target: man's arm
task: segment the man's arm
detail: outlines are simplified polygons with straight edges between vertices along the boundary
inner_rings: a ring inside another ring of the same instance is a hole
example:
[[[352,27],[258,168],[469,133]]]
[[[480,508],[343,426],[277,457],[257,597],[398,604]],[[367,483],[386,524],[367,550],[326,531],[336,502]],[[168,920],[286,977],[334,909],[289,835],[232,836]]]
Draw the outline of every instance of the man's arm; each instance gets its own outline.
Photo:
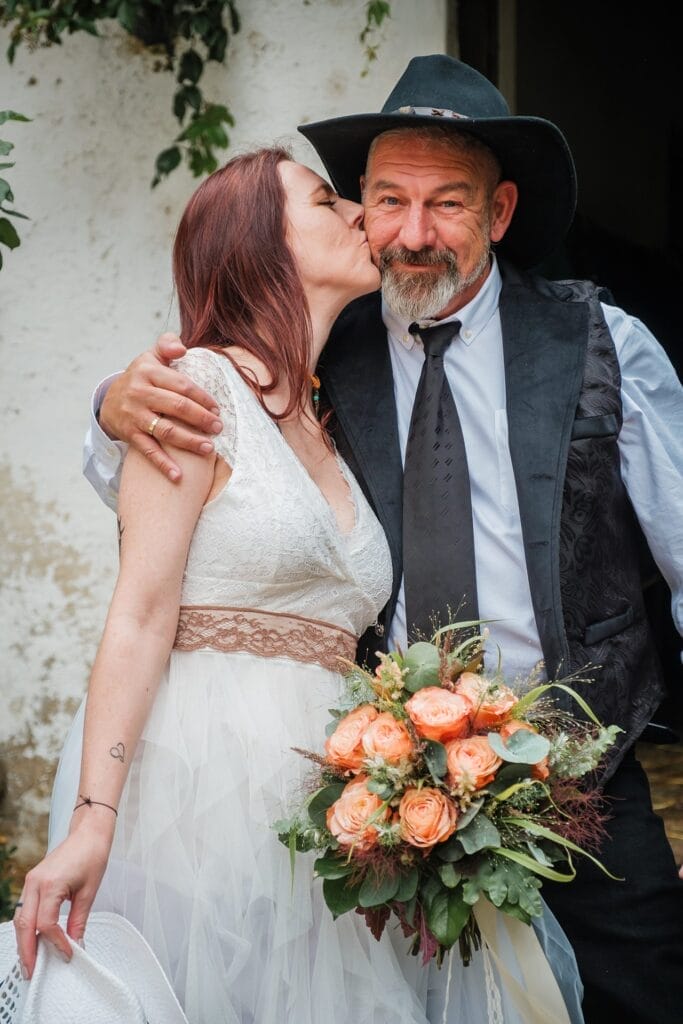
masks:
[[[200,455],[211,455],[215,449],[208,435],[219,434],[222,426],[215,400],[183,374],[169,367],[170,362],[183,356],[186,350],[177,336],[168,333],[160,336],[152,350],[137,357],[121,375],[113,379],[102,398],[98,419],[100,427],[110,440],[123,442],[137,449],[171,480],[177,483],[182,474],[179,466],[164,449],[164,443]],[[166,416],[182,422],[186,427],[170,421]],[[156,418],[153,436],[148,430]]]
[[[615,344],[622,377],[623,423],[619,438],[622,477],[650,550],[672,593],[672,613],[678,631],[683,636],[683,390],[674,369],[661,346],[643,324],[615,307],[603,306],[607,324]]]

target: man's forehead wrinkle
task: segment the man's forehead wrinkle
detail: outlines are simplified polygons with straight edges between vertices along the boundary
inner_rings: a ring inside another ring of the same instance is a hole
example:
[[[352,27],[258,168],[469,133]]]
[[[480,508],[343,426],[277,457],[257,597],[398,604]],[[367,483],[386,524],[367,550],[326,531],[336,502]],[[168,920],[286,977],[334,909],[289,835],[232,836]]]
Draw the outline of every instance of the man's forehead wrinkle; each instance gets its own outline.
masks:
[[[441,195],[450,192],[463,192],[470,196],[476,195],[477,190],[477,186],[470,181],[459,179],[455,179],[434,185],[429,191],[435,195]],[[401,191],[406,185],[402,183],[388,178],[383,178],[376,181],[369,180],[366,185],[371,191],[375,192],[387,190],[394,190]]]

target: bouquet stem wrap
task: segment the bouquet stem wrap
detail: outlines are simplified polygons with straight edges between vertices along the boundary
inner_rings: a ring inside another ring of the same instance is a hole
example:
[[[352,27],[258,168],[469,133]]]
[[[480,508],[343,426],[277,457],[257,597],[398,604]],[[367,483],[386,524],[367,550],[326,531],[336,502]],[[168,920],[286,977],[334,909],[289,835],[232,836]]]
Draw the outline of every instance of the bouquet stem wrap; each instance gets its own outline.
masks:
[[[570,1020],[562,994],[535,931],[516,918],[497,912],[494,906],[486,901],[479,901],[472,911],[488,952],[496,967],[509,995],[525,1024],[570,1024]],[[507,968],[501,945],[501,931],[514,948],[523,975],[523,986]],[[487,995],[489,1010],[489,1024],[499,1024],[495,1012],[495,995],[489,992],[487,983]],[[443,1024],[447,1024],[447,1004],[444,1010]]]

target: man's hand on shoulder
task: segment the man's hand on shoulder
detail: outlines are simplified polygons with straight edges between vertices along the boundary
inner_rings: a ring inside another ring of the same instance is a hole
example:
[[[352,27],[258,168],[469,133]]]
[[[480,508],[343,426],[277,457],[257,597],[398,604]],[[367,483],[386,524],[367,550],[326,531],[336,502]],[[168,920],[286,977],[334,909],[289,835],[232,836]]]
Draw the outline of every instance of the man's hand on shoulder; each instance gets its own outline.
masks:
[[[211,454],[215,449],[208,435],[220,433],[222,426],[215,400],[183,374],[169,367],[170,362],[183,356],[187,350],[176,335],[165,333],[158,338],[153,349],[136,358],[109,388],[101,406],[99,420],[102,429],[113,439],[123,441],[138,449],[171,480],[178,481],[182,471],[167,454],[162,446],[164,442],[198,454]]]

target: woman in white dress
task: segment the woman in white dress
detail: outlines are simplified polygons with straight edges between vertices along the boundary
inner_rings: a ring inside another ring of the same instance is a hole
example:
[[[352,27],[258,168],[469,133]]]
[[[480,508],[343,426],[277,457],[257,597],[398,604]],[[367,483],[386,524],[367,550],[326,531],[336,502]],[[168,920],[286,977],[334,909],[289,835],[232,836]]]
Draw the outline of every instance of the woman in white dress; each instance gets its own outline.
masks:
[[[190,350],[177,366],[214,397],[223,426],[212,459],[173,449],[183,477],[173,485],[134,449],[126,457],[119,497],[120,572],[88,690],[63,752],[53,798],[49,855],[27,876],[15,922],[23,968],[31,976],[38,931],[70,957],[71,944],[57,922],[61,904],[70,900],[67,934],[81,941],[92,907],[120,912],[143,933],[171,981],[191,1024],[420,1024],[432,1021],[486,1022],[493,1011],[486,998],[481,963],[463,972],[457,961],[451,979],[405,956],[403,940],[389,929],[377,943],[361,918],[350,913],[333,922],[307,858],[298,858],[293,884],[288,856],[270,826],[296,798],[306,768],[290,747],[320,748],[339,686],[338,657],[353,658],[356,639],[374,620],[391,592],[391,562],[386,540],[355,479],[337,456],[316,416],[311,377],[332,324],[348,301],[380,285],[361,226],[362,207],[338,198],[321,177],[272,148],[236,158],[202,184],[188,204],[175,242],[174,265],[184,342]],[[520,1020],[503,998],[505,1022]],[[561,953],[569,976],[574,968],[566,946]]]

